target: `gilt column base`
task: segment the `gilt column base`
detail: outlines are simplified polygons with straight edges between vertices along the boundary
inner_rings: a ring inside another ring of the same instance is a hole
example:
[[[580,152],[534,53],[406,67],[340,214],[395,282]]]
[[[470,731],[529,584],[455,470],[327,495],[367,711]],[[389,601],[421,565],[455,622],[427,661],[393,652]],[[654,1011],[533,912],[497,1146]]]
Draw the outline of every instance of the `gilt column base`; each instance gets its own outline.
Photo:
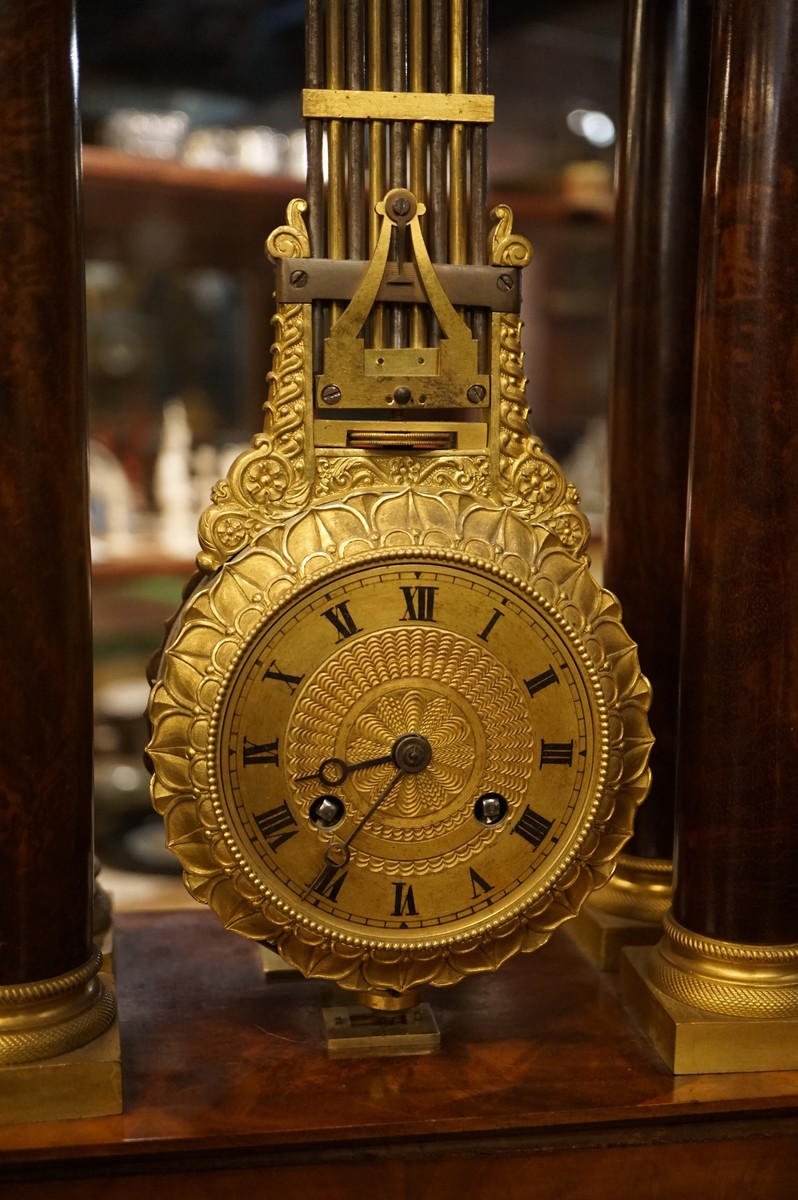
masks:
[[[664,935],[656,947],[627,947],[621,954],[620,981],[624,1001],[662,1059],[674,1074],[748,1072],[798,1069],[798,946],[749,946],[701,937],[681,928],[668,913],[664,921]]]
[[[113,975],[100,969],[103,956],[97,948],[85,965],[63,976],[22,985],[0,987],[0,1124],[103,1115],[122,1112],[121,1059]]]

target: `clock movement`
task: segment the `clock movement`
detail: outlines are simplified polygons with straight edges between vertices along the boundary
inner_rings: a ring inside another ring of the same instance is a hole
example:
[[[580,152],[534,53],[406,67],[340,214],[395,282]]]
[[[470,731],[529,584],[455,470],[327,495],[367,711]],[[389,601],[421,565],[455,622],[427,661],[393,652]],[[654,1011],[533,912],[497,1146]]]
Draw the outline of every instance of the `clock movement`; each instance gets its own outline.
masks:
[[[648,786],[649,690],[615,598],[589,573],[589,530],[575,490],[528,429],[520,341],[520,271],[532,254],[505,205],[487,211],[485,136],[493,107],[485,88],[484,4],[308,3],[308,86],[302,99],[308,134],[308,200],[296,200],[266,246],[276,269],[276,332],[264,428],[218,486],[200,520],[198,569],[152,671],[152,797],[191,894],[213,908],[228,929],[268,946],[307,976],[334,980],[377,1009],[413,1005],[423,984],[450,985],[539,946],[610,876]]]

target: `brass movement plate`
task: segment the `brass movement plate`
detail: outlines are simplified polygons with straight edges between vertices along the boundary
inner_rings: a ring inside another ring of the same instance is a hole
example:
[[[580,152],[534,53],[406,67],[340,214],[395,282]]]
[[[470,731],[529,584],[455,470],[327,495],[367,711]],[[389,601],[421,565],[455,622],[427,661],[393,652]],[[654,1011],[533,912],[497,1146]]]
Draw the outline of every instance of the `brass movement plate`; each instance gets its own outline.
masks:
[[[433,1053],[440,1047],[440,1032],[430,1005],[424,1002],[406,1011],[379,1013],[359,1005],[333,1007],[322,1009],[328,1053],[331,1058],[360,1057],[390,1057]]]
[[[355,294],[369,267],[368,260],[308,259],[299,263],[294,259],[278,259],[275,263],[275,297],[279,303],[305,303],[317,300],[348,300]],[[452,265],[435,263],[433,269],[452,305],[486,308],[498,312],[520,312],[519,270],[511,266]],[[405,262],[399,271],[385,275],[375,296],[378,303],[428,303],[415,263]]]

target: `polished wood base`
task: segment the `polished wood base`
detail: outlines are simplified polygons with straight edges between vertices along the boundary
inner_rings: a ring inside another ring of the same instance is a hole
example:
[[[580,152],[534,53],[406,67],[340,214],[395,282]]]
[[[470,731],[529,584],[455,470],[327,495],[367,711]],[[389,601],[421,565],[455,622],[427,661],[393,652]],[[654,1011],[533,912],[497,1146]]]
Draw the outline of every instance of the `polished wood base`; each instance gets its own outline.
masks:
[[[647,1035],[669,1069],[678,1076],[699,1073],[760,1072],[798,1069],[798,1018],[747,1018],[704,1011],[674,999],[656,986],[651,977],[652,948],[630,947],[623,952],[620,967],[622,995],[640,1027]]]
[[[562,927],[561,935],[571,938],[594,966],[603,971],[614,971],[618,969],[621,952],[626,946],[652,945],[657,943],[663,934],[661,922],[642,921],[606,912],[587,902],[575,919]]]
[[[792,1196],[798,1171],[798,1072],[674,1078],[622,1008],[616,975],[597,973],[566,937],[506,965],[496,976],[475,977],[452,989],[426,991],[442,1032],[440,1053],[412,1058],[332,1060],[323,1042],[322,1007],[342,1000],[335,985],[292,981],[265,985],[257,946],[223,931],[212,913],[194,912],[118,916],[115,943],[125,1091],[123,1115],[88,1120],[16,1125],[0,1129],[0,1193],[4,1200],[85,1200],[89,1188],[102,1187],[105,1200],[132,1200],[160,1187],[164,1195],[202,1200],[237,1195],[248,1187],[285,1200],[320,1194],[327,1200],[405,1200],[410,1196],[455,1200],[501,1196],[503,1200],[560,1200],[583,1189],[592,1200],[616,1200],[621,1193],[661,1199],[733,1195],[740,1178],[756,1180],[756,1200]]]

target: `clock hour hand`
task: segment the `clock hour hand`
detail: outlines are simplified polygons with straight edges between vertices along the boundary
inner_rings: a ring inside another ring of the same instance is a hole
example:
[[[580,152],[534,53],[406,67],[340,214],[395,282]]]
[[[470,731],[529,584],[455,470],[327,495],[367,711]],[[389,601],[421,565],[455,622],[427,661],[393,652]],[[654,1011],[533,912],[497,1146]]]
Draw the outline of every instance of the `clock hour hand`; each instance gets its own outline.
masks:
[[[338,786],[354,771],[387,764],[394,761],[392,753],[353,763],[347,763],[340,759],[332,757],[324,760],[317,771],[299,777],[295,777],[294,782],[317,780],[325,786],[330,787]]]

